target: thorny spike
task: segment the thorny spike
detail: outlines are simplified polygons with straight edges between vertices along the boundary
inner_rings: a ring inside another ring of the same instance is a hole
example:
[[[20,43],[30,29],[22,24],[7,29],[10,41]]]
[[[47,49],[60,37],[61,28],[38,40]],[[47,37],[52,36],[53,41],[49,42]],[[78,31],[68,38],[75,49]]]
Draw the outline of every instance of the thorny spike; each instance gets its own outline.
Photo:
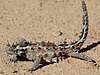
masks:
[[[11,45],[7,39],[7,46],[11,46]]]

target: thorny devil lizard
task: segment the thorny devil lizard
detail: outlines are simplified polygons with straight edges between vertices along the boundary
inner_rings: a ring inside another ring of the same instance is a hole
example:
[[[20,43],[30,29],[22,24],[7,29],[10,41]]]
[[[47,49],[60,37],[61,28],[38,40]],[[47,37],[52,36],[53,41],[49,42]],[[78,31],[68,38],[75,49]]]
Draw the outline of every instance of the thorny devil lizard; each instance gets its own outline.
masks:
[[[83,24],[82,24],[83,26],[81,34],[77,40],[73,42],[69,43],[65,42],[58,44],[53,43],[49,42],[34,42],[36,43],[29,42],[24,39],[23,38],[16,43],[11,44],[8,42],[7,46],[6,51],[8,55],[9,57],[10,55],[10,60],[15,61],[19,60],[20,59],[26,58],[26,59],[34,62],[34,63],[31,69],[28,70],[32,71],[36,70],[39,66],[40,64],[44,64],[45,62],[52,63],[56,62],[61,61],[69,57],[73,57],[81,59],[86,61],[95,63],[95,61],[91,59],[91,58],[87,56],[82,53],[79,52],[81,47],[85,41],[88,33],[88,14],[86,5],[84,0],[82,0],[83,17]]]

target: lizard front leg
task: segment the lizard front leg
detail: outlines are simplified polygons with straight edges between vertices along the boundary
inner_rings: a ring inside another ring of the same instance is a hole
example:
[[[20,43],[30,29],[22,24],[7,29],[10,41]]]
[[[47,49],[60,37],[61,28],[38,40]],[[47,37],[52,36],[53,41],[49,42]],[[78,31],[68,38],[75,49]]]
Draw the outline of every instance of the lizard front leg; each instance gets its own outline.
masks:
[[[72,52],[67,54],[71,57],[72,57],[81,59],[86,61],[95,63],[95,61],[89,57],[82,53],[74,52]]]
[[[15,55],[11,55],[10,58],[10,60],[16,62],[17,60],[17,55],[13,54]]]
[[[30,71],[35,71],[38,67],[42,60],[42,55],[39,54],[35,56],[34,63],[31,69],[28,70]]]

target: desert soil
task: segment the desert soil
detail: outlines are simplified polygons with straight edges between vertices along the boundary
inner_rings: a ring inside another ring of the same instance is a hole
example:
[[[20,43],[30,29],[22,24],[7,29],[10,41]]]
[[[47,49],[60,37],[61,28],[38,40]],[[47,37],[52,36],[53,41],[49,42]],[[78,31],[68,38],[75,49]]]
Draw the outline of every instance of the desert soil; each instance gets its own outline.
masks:
[[[57,43],[58,42],[64,41],[65,37],[68,42],[72,41],[77,38],[81,31],[82,25],[82,17],[81,0],[0,0],[0,75],[100,75],[100,65],[100,20],[100,0],[86,0],[87,7],[89,15],[89,33],[87,38],[83,46],[82,47],[83,52],[90,57],[95,60],[98,65],[74,58],[69,58],[61,62],[48,65],[45,66],[31,73],[27,71],[32,66],[32,62],[24,61],[19,61],[15,63],[11,62],[7,56],[5,52],[5,48],[7,44],[7,40],[11,42],[12,43],[19,40],[20,38],[24,38],[29,41],[35,42],[36,41],[48,41]],[[60,31],[63,33],[61,36],[57,36],[59,35],[59,31]],[[86,50],[88,51],[83,51]]]

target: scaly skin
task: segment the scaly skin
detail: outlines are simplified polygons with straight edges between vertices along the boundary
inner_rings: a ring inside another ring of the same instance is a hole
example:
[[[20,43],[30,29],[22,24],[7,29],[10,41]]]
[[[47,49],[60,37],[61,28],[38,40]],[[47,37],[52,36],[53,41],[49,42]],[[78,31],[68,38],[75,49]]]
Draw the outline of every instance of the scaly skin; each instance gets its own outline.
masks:
[[[29,42],[22,38],[23,39],[19,40],[20,41],[14,44],[9,44],[9,41],[6,49],[6,53],[12,58],[9,59],[15,62],[17,62],[15,61],[22,59],[20,60],[26,59],[34,62],[34,63],[31,69],[28,70],[33,71],[37,69],[39,65],[45,63],[43,62],[47,62],[49,63],[61,61],[67,58],[68,57],[72,57],[81,59],[89,62],[94,62],[95,64],[95,61],[91,59],[91,58],[87,56],[82,53],[80,53],[78,52],[85,41],[88,33],[88,14],[85,2],[83,1],[85,0],[82,0],[83,17],[83,26],[81,34],[79,37],[79,39],[69,44],[68,44],[65,42],[61,44],[57,44],[49,42],[46,42],[48,43],[41,41],[43,42],[39,42],[33,43]]]

